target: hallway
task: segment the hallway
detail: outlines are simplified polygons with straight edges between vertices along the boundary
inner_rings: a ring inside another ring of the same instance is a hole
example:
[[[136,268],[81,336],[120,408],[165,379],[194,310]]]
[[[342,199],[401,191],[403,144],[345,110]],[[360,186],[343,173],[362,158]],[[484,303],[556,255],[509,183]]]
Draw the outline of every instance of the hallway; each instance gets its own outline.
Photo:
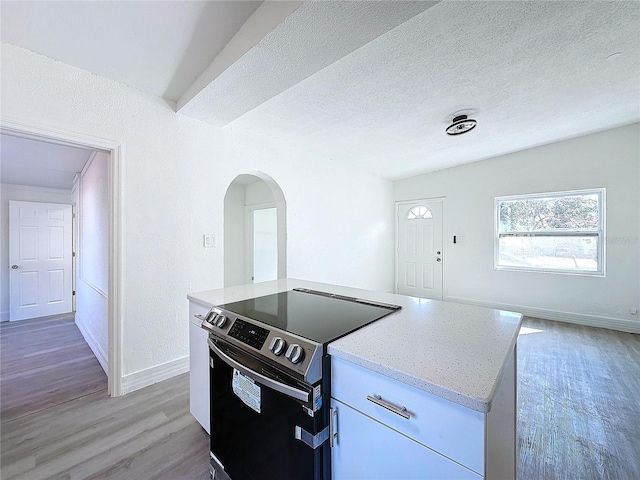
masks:
[[[2,423],[93,393],[102,391],[107,397],[107,377],[74,322],[74,313],[62,315],[58,315],[14,322],[4,322],[0,323],[1,349],[0,386],[1,390],[0,403]]]

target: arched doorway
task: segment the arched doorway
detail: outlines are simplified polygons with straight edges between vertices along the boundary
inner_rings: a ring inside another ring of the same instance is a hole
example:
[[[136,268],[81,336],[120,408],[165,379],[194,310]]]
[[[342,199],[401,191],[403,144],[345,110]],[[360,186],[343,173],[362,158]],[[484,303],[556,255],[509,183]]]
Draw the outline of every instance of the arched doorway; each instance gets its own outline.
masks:
[[[224,198],[224,283],[225,287],[250,283],[257,283],[286,277],[286,202],[282,191],[277,183],[269,176],[261,172],[253,172],[239,175],[230,183]]]

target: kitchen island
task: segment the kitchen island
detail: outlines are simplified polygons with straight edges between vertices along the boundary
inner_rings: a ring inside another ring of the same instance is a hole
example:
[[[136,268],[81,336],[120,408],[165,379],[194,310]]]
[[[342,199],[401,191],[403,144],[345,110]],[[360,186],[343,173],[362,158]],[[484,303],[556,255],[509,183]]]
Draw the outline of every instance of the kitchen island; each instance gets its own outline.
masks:
[[[515,460],[516,342],[521,320],[520,314],[465,305],[362,290],[294,279],[284,279],[271,282],[233,287],[189,295],[191,315],[205,312],[212,306],[299,288],[317,290],[379,302],[400,305],[402,309],[329,344],[328,352],[331,356],[331,405],[337,412],[337,435],[332,452],[333,478],[417,478],[515,478]],[[191,347],[192,411],[207,430],[209,420],[193,410],[208,404],[208,389],[205,384],[208,365],[206,334],[192,322],[190,334]]]

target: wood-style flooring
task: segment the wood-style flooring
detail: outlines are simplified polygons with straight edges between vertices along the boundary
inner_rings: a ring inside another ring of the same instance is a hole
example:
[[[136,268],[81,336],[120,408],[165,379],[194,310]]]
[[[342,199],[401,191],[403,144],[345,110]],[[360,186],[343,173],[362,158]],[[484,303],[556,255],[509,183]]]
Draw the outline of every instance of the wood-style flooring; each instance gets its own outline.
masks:
[[[581,480],[600,479],[623,480],[640,479],[640,335],[526,317],[518,342],[518,475],[521,480],[554,479]]]
[[[199,480],[208,478],[208,435],[189,413],[189,384],[188,373],[117,398],[107,396],[106,376],[74,323],[72,317],[47,317],[47,318],[0,324],[1,345],[0,394],[1,437],[0,454],[0,479],[46,479]]]
[[[73,313],[15,322],[3,322],[0,326],[1,335],[0,398],[3,423],[101,390],[106,395],[107,377],[74,322]]]
[[[188,373],[118,398],[109,398],[106,393],[106,379],[95,358],[87,358],[89,351],[71,318],[51,318],[0,324],[1,344],[1,479],[69,479],[202,480],[208,477],[208,436],[189,413]],[[518,345],[518,480],[559,479],[605,479],[628,480],[640,478],[640,336],[631,334],[536,319],[526,318]]]

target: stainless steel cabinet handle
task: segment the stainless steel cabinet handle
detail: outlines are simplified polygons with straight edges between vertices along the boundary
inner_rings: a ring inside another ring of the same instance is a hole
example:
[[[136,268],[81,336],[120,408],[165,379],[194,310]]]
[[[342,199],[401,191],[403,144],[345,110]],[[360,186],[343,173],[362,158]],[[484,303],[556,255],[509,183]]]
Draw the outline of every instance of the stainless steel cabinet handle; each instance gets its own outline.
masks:
[[[405,406],[399,407],[393,404],[382,399],[381,395],[367,395],[367,400],[388,410],[396,414],[401,416],[406,419],[410,419],[411,415],[407,410]]]

